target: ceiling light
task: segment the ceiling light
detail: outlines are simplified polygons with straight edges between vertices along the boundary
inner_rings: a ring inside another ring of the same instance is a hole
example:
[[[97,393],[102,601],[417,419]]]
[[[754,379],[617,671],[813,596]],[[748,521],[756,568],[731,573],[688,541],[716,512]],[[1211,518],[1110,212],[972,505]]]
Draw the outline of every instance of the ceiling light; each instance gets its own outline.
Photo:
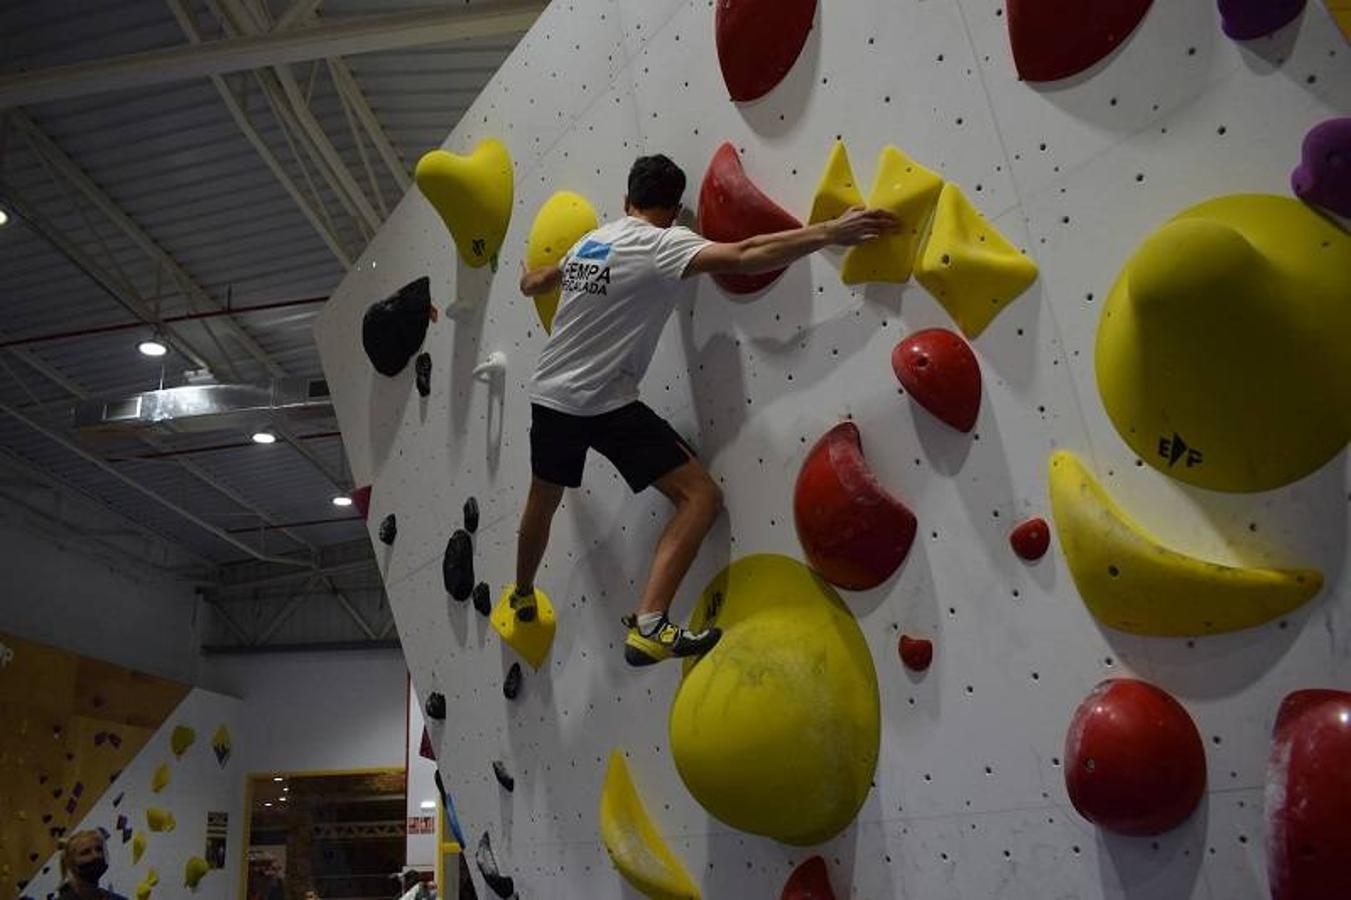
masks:
[[[277,439],[275,435],[269,431],[264,430],[252,433],[252,442],[259,444],[271,444],[275,443]]]
[[[420,808],[424,810],[434,810],[436,807],[436,802],[433,800],[425,800],[420,802]]]
[[[9,223],[9,215],[4,209],[0,209],[0,228]]]
[[[288,797],[284,795],[279,798],[279,802],[286,802],[288,799]]]
[[[343,495],[332,497],[332,505],[339,507],[349,507],[353,505],[352,499],[349,496]]]
[[[284,777],[280,776],[274,776],[273,779],[274,782],[280,782],[284,781]]]
[[[270,802],[265,802],[264,805],[266,807],[272,807],[273,803],[269,801]]]
[[[150,339],[141,342],[138,346],[138,351],[143,355],[149,357],[162,357],[167,354],[168,348],[160,341],[156,339]]]

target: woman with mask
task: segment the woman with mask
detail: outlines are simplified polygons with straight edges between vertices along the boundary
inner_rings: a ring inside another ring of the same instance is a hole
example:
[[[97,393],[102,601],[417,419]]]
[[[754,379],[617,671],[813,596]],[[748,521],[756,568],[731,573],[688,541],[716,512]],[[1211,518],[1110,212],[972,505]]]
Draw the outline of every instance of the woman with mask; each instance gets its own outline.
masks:
[[[57,895],[58,900],[127,900],[123,896],[99,887],[99,883],[108,868],[104,837],[99,831],[86,830],[76,833],[67,842],[62,854],[61,861],[66,878]]]

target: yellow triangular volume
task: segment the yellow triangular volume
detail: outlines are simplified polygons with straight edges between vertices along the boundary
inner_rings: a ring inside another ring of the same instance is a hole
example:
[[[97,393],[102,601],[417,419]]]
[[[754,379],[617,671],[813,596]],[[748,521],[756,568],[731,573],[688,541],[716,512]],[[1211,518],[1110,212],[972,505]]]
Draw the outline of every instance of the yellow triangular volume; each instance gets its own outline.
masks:
[[[655,828],[644,807],[631,778],[622,752],[616,750],[611,753],[600,802],[599,819],[601,836],[615,867],[631,886],[652,900],[698,900],[700,893],[680,862],[672,853]]]
[[[598,218],[594,209],[585,197],[569,191],[558,191],[543,204],[537,214],[528,237],[525,261],[529,270],[557,264],[572,246],[584,236],[598,227]],[[549,293],[534,298],[538,314],[546,333],[550,332],[562,289],[556,288]]]
[[[539,587],[534,588],[538,614],[534,620],[529,622],[519,622],[509,604],[515,585],[508,585],[490,616],[492,626],[506,644],[514,650],[536,670],[542,665],[550,650],[556,631],[556,614],[547,596]]]
[[[851,207],[864,205],[864,200],[855,180],[845,145],[842,141],[837,141],[832,149],[825,168],[818,183],[814,197],[808,224],[814,224],[836,218]]]
[[[850,249],[843,261],[841,276],[846,285],[876,282],[903,283],[909,279],[919,245],[943,186],[943,179],[893,146],[887,146],[879,155],[874,181],[867,203],[868,207],[888,210],[900,219],[900,229]]]
[[[1035,263],[1013,245],[979,213],[955,184],[949,182],[943,188],[933,220],[933,226],[915,265],[915,277],[944,307],[967,338],[976,338],[1006,305],[1020,295],[1036,280],[1038,269]]]
[[[490,138],[482,141],[469,156],[458,156],[439,149],[423,155],[416,166],[415,179],[419,189],[437,211],[451,234],[466,265],[476,269],[494,260],[506,234],[513,202],[514,182],[511,158],[505,145],[497,139]]]

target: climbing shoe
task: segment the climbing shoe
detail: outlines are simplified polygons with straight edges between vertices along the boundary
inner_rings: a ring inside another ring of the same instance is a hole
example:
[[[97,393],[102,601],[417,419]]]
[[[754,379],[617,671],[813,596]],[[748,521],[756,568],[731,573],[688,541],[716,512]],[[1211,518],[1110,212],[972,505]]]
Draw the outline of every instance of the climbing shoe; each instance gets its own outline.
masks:
[[[672,623],[664,615],[645,633],[639,629],[636,616],[627,616],[622,621],[629,629],[625,644],[625,659],[628,664],[637,667],[646,666],[674,657],[679,658],[703,655],[713,648],[721,637],[721,629],[711,628],[695,633]]]
[[[509,603],[518,622],[533,622],[537,616],[537,604],[534,589],[527,595],[521,595],[513,588]]]

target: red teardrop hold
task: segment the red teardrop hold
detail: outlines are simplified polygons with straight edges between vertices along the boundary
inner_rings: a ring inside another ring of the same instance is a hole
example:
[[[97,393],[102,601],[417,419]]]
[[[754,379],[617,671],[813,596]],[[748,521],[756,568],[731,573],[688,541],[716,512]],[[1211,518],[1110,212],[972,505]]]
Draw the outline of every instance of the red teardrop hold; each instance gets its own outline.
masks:
[[[927,639],[917,638],[902,634],[899,641],[899,653],[903,663],[907,669],[918,672],[926,671],[931,666],[933,655],[933,642]]]
[[[1088,68],[1111,53],[1134,30],[1150,7],[1152,0],[1008,0],[1008,27],[1015,65],[1020,78],[1029,81],[1051,81],[1067,77]]]
[[[435,762],[435,749],[430,737],[429,733],[425,725],[420,739],[419,756]]]
[[[836,900],[829,881],[827,867],[824,859],[818,855],[810,858],[802,863],[793,871],[783,889],[781,900]]]
[[[1048,523],[1040,517],[1033,517],[1018,524],[1010,534],[1009,540],[1013,550],[1024,561],[1034,561],[1039,559],[1047,552],[1050,542],[1050,532]]]
[[[368,516],[372,491],[372,486],[368,485],[356,488],[352,493],[350,497],[354,506],[364,520]]]
[[[1115,679],[1102,682],[1076,710],[1066,738],[1064,765],[1066,784],[1071,802],[1083,817],[1109,831],[1132,836],[1156,835],[1172,829],[1188,818],[1200,800],[1206,784],[1206,756],[1200,736],[1188,712],[1170,694],[1148,683],[1132,679]]]
[[[799,473],[794,492],[794,511],[797,533],[810,565],[831,584],[850,590],[866,590],[884,582],[903,563],[915,536],[917,521],[908,508],[884,489],[868,467],[862,451],[860,434],[853,422],[844,422],[831,429],[811,448]]]
[[[723,77],[733,101],[750,101],[765,95],[784,78],[797,59],[810,32],[817,7],[817,0],[719,0],[715,15],[716,46]]]
[[[981,398],[981,376],[978,362],[969,345],[962,337],[948,330],[935,328],[916,332],[898,343],[892,353],[893,372],[910,396],[932,415],[952,427],[965,433],[973,428],[978,415]]]
[[[725,142],[714,155],[705,174],[699,195],[698,222],[700,233],[709,240],[734,243],[753,236],[800,228],[801,223],[764,194],[747,177],[735,147]],[[784,269],[752,275],[716,275],[715,280],[731,294],[748,294],[761,290],[777,279]]]
[[[1267,772],[1266,811],[1268,842],[1268,870],[1273,900],[1345,900],[1351,896],[1351,773],[1351,693],[1333,690],[1302,690],[1289,694],[1282,703],[1275,727],[1275,738]]]

